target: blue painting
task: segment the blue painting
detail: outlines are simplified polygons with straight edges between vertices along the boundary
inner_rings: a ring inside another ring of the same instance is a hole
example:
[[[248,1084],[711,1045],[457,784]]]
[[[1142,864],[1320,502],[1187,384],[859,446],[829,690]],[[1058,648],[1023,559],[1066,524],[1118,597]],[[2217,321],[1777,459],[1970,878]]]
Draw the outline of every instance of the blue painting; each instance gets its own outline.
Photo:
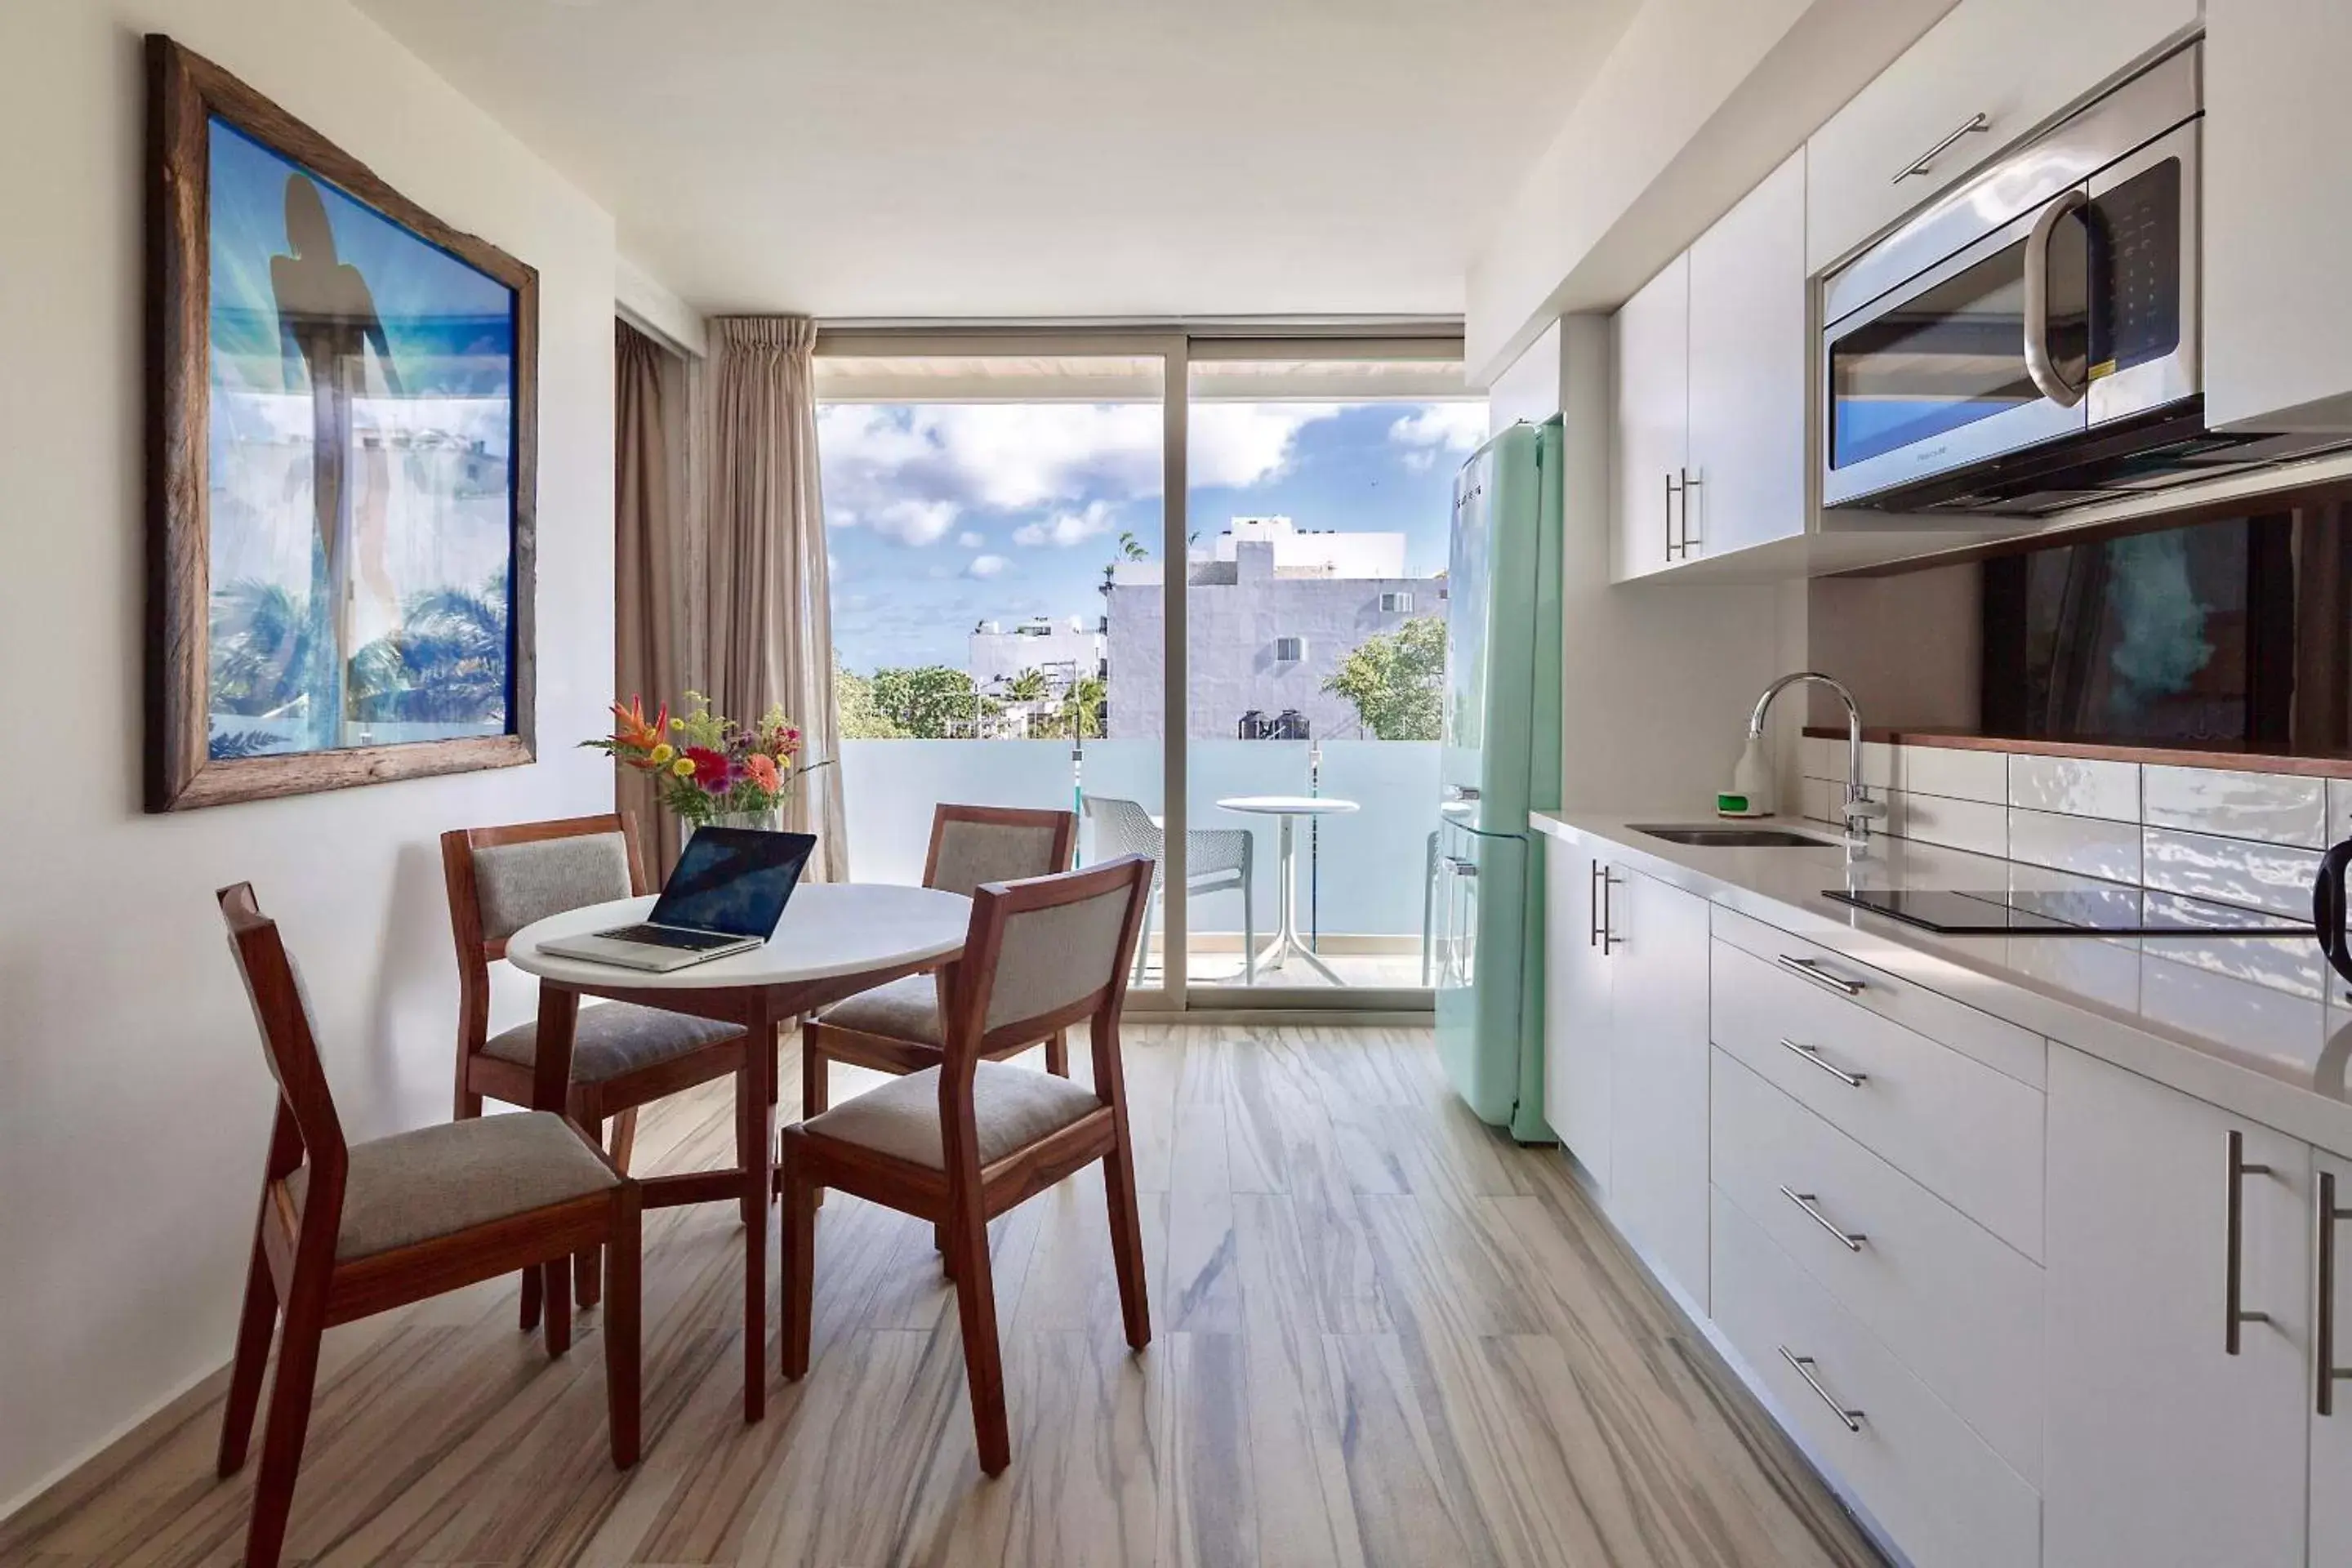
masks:
[[[208,754],[214,761],[507,734],[514,731],[517,310],[515,290],[215,116],[209,120]]]

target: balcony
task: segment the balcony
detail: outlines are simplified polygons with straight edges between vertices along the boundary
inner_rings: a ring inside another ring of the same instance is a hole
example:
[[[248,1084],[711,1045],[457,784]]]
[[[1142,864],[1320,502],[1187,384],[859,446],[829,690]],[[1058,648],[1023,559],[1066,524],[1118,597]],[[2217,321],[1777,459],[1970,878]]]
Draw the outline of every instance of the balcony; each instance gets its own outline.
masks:
[[[1187,746],[1191,827],[1243,829],[1252,833],[1251,910],[1261,951],[1275,930],[1278,902],[1278,819],[1220,809],[1218,799],[1247,795],[1312,795],[1356,802],[1357,812],[1296,823],[1297,928],[1343,987],[1414,988],[1424,984],[1422,959],[1428,841],[1437,824],[1438,747],[1433,742],[1321,741],[1319,773],[1311,781],[1307,742],[1193,739]],[[1077,808],[1081,794],[1134,800],[1157,816],[1161,805],[1161,742],[1152,739],[1087,741],[1076,763],[1069,741],[853,740],[841,745],[851,866],[859,880],[919,881],[936,803]],[[1192,898],[1187,968],[1193,986],[1238,986],[1244,982],[1243,896],[1233,889]],[[1260,987],[1324,987],[1332,983],[1296,959],[1256,975]],[[1144,984],[1160,984],[1164,922],[1155,910]],[[1081,860],[1100,858],[1090,830],[1081,833]]]

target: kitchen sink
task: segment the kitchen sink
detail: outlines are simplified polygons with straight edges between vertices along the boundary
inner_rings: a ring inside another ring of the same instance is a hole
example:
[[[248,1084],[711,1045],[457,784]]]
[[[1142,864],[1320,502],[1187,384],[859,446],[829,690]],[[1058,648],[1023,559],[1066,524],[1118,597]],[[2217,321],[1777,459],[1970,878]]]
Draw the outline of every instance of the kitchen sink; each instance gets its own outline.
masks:
[[[1636,825],[1632,825],[1634,831],[1678,844],[1706,847],[1796,847],[1819,848],[1835,847],[1827,839],[1782,828],[1716,826]]]

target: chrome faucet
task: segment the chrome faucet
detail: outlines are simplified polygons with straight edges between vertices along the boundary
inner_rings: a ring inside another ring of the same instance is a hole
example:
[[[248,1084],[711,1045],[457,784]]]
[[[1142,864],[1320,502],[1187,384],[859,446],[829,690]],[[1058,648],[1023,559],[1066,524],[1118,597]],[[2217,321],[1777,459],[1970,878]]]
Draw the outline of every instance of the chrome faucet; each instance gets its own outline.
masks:
[[[1816,671],[1800,671],[1777,679],[1761,694],[1752,712],[1748,731],[1751,741],[1763,738],[1769,705],[1786,688],[1801,683],[1818,683],[1830,689],[1844,705],[1848,722],[1847,779],[1842,809],[1849,854],[1858,857],[1866,851],[1871,821],[1886,816],[1885,804],[1873,800],[1863,779],[1863,732],[1858,706],[1850,690],[1840,681]]]

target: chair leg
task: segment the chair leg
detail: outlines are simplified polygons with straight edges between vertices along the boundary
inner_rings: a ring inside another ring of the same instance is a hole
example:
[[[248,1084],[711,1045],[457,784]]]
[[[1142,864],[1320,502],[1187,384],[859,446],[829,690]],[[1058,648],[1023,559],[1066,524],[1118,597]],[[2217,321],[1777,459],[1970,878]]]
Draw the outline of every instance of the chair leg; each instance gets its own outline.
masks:
[[[789,1135],[782,1142],[780,1189],[782,1233],[780,1253],[782,1314],[781,1371],[786,1381],[797,1381],[807,1374],[812,1352],[814,1291],[814,1239],[816,1213],[815,1192],[804,1171],[796,1137]]]
[[[259,1400],[270,1341],[277,1322],[277,1295],[260,1234],[262,1220],[257,1224],[236,1344],[235,1357],[217,1455],[217,1474],[225,1479],[237,1472],[246,1461],[249,1438]]]
[[[601,1300],[604,1267],[603,1247],[590,1247],[573,1255],[573,1288],[576,1303],[583,1310],[598,1306]],[[599,1120],[583,1122],[601,1146],[610,1150],[616,1139],[616,1131]]]
[[[546,1342],[550,1359],[559,1358],[568,1352],[572,1337],[572,1300],[571,1296],[572,1259],[565,1257],[552,1259],[543,1265]]]
[[[1130,1347],[1140,1352],[1150,1340],[1146,1272],[1129,1145],[1123,1132],[1119,1140],[1104,1159],[1104,1173],[1113,1253],[1127,1338]]]
[[[638,1123],[638,1107],[632,1106],[622,1110],[614,1118],[610,1147],[610,1153],[616,1167],[625,1174],[630,1169]]]
[[[520,1298],[520,1330],[527,1334],[537,1330],[541,1320],[543,1288],[543,1277],[541,1268],[534,1265],[522,1270]]]
[[[952,1244],[951,1226],[949,1222],[941,1221],[934,1225],[934,1238],[935,1249],[940,1256],[942,1272],[951,1279],[955,1272],[955,1249]]]
[[[631,1182],[615,1194],[614,1223],[607,1247],[609,1285],[603,1325],[612,1455],[615,1468],[627,1469],[638,1462],[641,1442],[641,1190]]]
[[[801,1105],[801,1120],[807,1121],[829,1108],[829,1063],[824,1054],[813,1045],[808,1032],[803,1030],[801,1039],[802,1095]]]
[[[324,1288],[297,1278],[289,1296],[258,1468],[246,1550],[247,1568],[276,1568],[282,1552],[292,1498],[307,1434],[325,1317]]]
[[[1047,1072],[1055,1076],[1066,1079],[1069,1077],[1067,1030],[1057,1030],[1044,1043]]]
[[[958,1193],[951,1210],[949,1239],[980,1465],[990,1477],[1001,1474],[1010,1463],[1009,1430],[986,1228],[976,1193]]]

